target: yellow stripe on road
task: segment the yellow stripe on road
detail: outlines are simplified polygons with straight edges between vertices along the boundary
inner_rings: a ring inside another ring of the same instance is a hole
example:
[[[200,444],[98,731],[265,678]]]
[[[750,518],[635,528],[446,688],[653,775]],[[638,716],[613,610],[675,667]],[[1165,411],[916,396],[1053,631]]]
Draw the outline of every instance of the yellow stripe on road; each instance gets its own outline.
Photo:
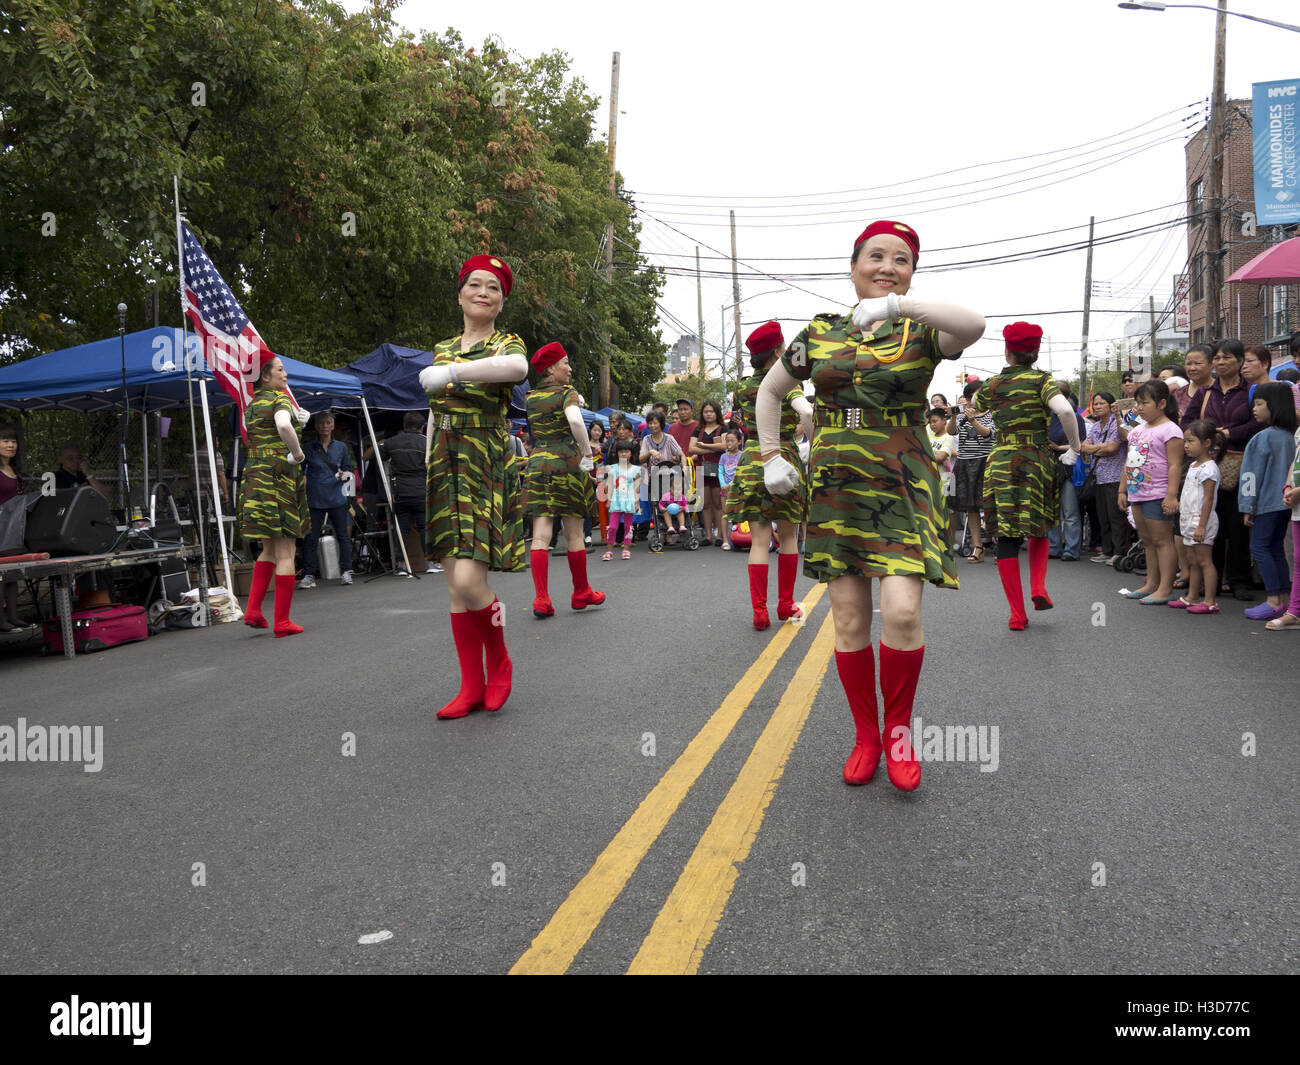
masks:
[[[704,953],[720,921],[739,874],[739,866],[746,859],[759,830],[790,753],[807,718],[830,661],[835,635],[833,616],[829,614],[734,783],[714,817],[628,970],[629,974],[696,974]]]
[[[689,791],[725,741],[801,627],[785,623],[772,638],[765,649],[613,839],[511,970],[510,974],[561,974],[566,972]],[[827,585],[817,584],[802,602],[803,616],[807,620]]]

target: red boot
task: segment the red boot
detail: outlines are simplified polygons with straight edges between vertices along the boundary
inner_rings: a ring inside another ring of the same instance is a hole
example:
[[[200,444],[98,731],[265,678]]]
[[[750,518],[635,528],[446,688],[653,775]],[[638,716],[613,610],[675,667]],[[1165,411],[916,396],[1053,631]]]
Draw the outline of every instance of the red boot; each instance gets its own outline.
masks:
[[[592,605],[599,605],[605,601],[605,594],[592,589],[588,581],[587,572],[587,558],[585,550],[566,552],[573,583],[573,594],[571,600],[571,609],[580,610]]]
[[[1028,549],[1031,595],[1035,610],[1039,611],[1053,609],[1053,603],[1046,591],[1045,582],[1049,552],[1049,541],[1047,537],[1029,537],[1028,542]]]
[[[899,651],[889,647],[882,642],[880,646],[880,681],[884,704],[884,731],[882,736],[888,774],[893,785],[903,791],[913,791],[920,785],[921,767],[913,748],[910,725],[916,689],[924,656],[924,645],[912,651]]]
[[[535,618],[543,618],[553,616],[555,611],[548,592],[548,570],[549,550],[531,550],[529,554],[530,566],[536,593],[532,608]]]
[[[779,620],[784,621],[792,618],[797,619],[802,617],[802,609],[794,599],[794,586],[798,571],[799,557],[797,553],[784,554],[778,554],[778,593],[777,616]]]
[[[503,706],[511,694],[513,666],[505,646],[504,635],[504,607],[496,598],[487,608],[467,611],[468,616],[473,620],[483,644],[486,664],[486,682],[484,700],[484,708],[493,713]]]
[[[274,615],[275,619],[273,630],[276,638],[303,633],[304,629],[290,620],[289,613],[295,586],[295,579],[293,575],[276,575],[275,582]]]
[[[450,613],[451,626],[460,667],[461,677],[460,691],[454,699],[437,712],[436,717],[443,720],[463,717],[475,710],[483,709],[485,690],[483,664],[483,642],[476,625],[467,612]]]
[[[1018,558],[997,559],[998,570],[1010,609],[1009,628],[1015,632],[1027,628],[1027,617],[1024,607],[1022,584]]]
[[[770,619],[766,604],[768,579],[768,565],[749,564],[748,568],[753,616],[753,624],[755,629],[761,631],[770,627]]]
[[[275,570],[275,563],[261,560],[254,563],[251,585],[244,617],[244,623],[255,628],[265,628],[269,627],[261,608],[265,594]]]
[[[876,771],[882,751],[876,692],[874,649],[869,645],[864,649],[854,652],[836,652],[836,664],[855,724],[856,743],[843,769],[843,778],[846,784],[861,785],[870,781]]]

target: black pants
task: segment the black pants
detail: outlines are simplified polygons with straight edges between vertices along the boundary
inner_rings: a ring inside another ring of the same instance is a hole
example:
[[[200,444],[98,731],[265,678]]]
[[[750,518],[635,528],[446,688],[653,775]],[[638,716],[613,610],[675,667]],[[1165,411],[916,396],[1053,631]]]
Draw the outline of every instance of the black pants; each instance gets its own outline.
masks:
[[[1125,513],[1118,505],[1118,494],[1119,482],[1108,484],[1098,484],[1095,500],[1097,509],[1101,534],[1103,554],[1108,556],[1123,555],[1128,551],[1131,543],[1131,532]]]
[[[1222,581],[1235,591],[1240,588],[1251,589],[1253,582],[1251,570],[1250,531],[1245,525],[1237,505],[1238,494],[1236,489],[1229,490],[1219,489],[1215,510],[1220,522],[1220,528],[1213,549],[1212,557]]]

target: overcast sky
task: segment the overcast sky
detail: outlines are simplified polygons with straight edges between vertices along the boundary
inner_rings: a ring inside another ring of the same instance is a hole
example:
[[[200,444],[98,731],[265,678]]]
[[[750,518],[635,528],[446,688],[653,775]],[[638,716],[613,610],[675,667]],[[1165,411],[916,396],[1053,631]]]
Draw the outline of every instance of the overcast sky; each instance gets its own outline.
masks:
[[[1001,366],[1001,327],[1017,317],[1040,322],[1049,338],[1051,369],[1078,368],[1086,254],[1081,250],[1025,262],[927,272],[928,267],[1086,240],[1088,217],[1096,215],[1098,237],[1179,219],[1184,209],[1184,144],[1208,116],[1216,16],[1207,10],[1126,11],[1111,0],[911,0],[907,3],[723,4],[661,0],[653,4],[496,2],[469,6],[410,0],[397,12],[400,24],[416,32],[454,27],[471,43],[493,34],[524,56],[559,49],[603,104],[599,124],[605,133],[612,52],[621,52],[617,164],[643,215],[642,247],[656,264],[694,268],[694,247],[706,256],[729,252],[728,208],[737,209],[738,256],[752,268],[777,275],[831,273],[829,279],[783,281],[741,276],[743,332],[770,318],[782,319],[788,338],[815,313],[845,308],[855,299],[846,274],[853,240],[869,220],[883,217],[906,221],[921,235],[922,254],[912,293],[962,303],[990,318],[986,337],[966,354],[966,369],[983,375]],[[1101,355],[1153,294],[1159,313],[1186,261],[1186,231],[1180,226],[1096,247],[1092,277],[1111,295],[1094,294],[1090,352]],[[1300,76],[1300,34],[1228,16],[1227,96],[1249,98],[1252,82]],[[660,321],[667,344],[698,321],[694,275],[669,280]],[[705,340],[719,344],[720,308],[732,302],[730,276],[703,279]],[[1300,25],[1298,0],[1230,0],[1230,10]],[[725,259],[704,259],[704,270],[730,270]],[[950,390],[955,371],[936,383]]]

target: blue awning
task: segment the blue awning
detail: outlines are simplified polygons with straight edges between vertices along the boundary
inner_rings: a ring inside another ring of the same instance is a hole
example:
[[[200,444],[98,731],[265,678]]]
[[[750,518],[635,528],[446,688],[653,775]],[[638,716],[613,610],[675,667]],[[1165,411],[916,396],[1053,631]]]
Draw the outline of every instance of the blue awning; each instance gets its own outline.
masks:
[[[34,357],[0,368],[0,408],[24,410],[57,409],[92,411],[120,408],[123,404],[123,338],[113,337]],[[233,402],[203,365],[199,338],[175,328],[159,327],[125,335],[125,389],[133,409],[164,410],[188,405],[185,361],[179,354],[185,341],[193,377],[206,382],[210,406],[227,406]],[[303,407],[316,412],[335,406],[356,406],[363,389],[358,378],[282,356],[290,388]]]

